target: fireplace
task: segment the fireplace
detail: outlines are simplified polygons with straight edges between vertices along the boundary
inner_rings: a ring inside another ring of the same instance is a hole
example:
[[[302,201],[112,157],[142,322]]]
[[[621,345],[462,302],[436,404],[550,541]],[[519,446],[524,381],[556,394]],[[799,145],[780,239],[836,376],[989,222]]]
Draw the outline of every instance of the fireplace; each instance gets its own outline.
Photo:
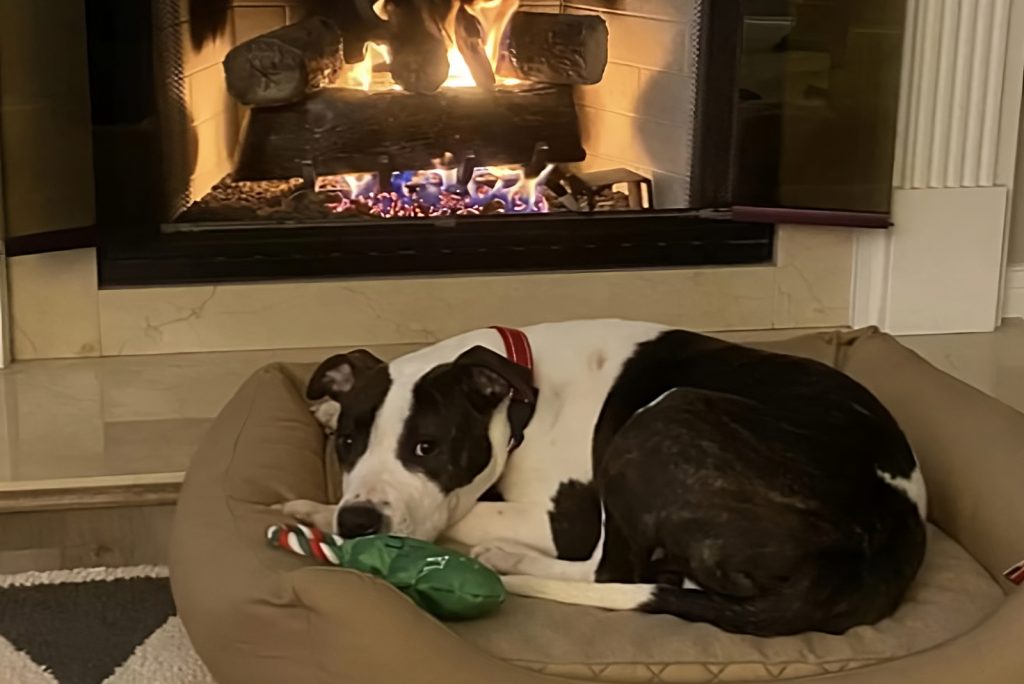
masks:
[[[796,3],[761,0],[146,0],[129,3],[85,0],[100,280],[104,287],[293,278],[732,265],[771,262],[775,220],[884,227],[888,224],[888,193],[902,23],[891,3],[860,3],[890,9],[850,14],[847,0]],[[860,157],[837,165],[806,149],[794,158],[842,169],[787,186],[786,169],[795,167],[787,129],[790,38],[815,58],[799,62],[813,109],[805,107],[818,132],[859,129]],[[874,92],[852,114],[823,104],[842,81],[835,54],[850,41],[862,13],[885,49],[873,76],[857,82]]]

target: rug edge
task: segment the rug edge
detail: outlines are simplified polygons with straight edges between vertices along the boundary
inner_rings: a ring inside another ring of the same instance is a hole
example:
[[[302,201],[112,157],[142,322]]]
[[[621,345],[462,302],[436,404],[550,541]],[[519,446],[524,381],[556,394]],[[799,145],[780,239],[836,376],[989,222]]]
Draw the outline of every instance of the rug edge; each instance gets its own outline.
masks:
[[[100,566],[88,568],[77,568],[68,570],[32,571],[10,575],[0,575],[0,588],[26,587],[57,584],[108,581],[142,578],[169,578],[169,571],[166,566],[150,565],[138,565],[136,566],[112,567]]]

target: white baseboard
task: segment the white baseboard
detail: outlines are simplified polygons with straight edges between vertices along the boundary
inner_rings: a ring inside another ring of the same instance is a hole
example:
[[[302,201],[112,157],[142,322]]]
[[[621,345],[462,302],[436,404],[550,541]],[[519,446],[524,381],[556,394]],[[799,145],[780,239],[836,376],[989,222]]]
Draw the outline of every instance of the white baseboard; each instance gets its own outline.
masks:
[[[1005,226],[1008,192],[1006,187],[895,190],[893,204],[894,226],[892,230],[887,299],[884,307],[883,328],[890,333],[906,335],[994,331],[1000,318]]]
[[[1004,317],[1017,317],[1024,318],[1024,264],[1019,264],[1015,265],[1010,265],[1007,270],[1006,283],[1006,288],[1003,313]]]

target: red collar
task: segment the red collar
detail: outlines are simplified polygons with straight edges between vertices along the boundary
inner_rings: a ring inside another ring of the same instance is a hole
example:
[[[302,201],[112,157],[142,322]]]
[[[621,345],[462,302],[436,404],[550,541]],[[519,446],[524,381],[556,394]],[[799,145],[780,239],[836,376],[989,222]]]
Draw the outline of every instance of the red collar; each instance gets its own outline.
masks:
[[[503,341],[507,358],[513,362],[528,369],[532,372],[534,368],[534,359],[532,350],[528,337],[522,330],[498,326],[492,328],[499,333]],[[512,432],[510,447],[510,452],[518,448],[524,439],[524,432],[533,415],[535,408],[534,403],[525,401],[518,391],[513,390],[508,411],[510,425]]]
[[[516,364],[526,367],[532,371],[534,367],[534,362],[532,350],[528,337],[522,330],[512,328],[497,326],[493,327],[501,336],[504,343],[507,357]]]

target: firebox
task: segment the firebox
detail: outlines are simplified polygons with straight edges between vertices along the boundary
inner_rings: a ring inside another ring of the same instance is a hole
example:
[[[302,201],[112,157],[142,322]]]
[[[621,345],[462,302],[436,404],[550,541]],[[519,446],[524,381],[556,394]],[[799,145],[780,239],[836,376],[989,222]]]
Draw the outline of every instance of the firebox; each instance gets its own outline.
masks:
[[[415,218],[536,213],[565,210],[630,208],[630,197],[568,172],[568,164],[586,161],[573,87],[600,84],[607,65],[609,31],[601,15],[521,11],[518,0],[484,0],[415,2],[361,0],[357,2],[320,3],[319,13],[243,42],[228,52],[223,63],[227,93],[245,107],[231,171],[204,194],[200,184],[193,184],[191,203],[174,221],[190,224],[228,220],[364,218]],[[626,174],[620,176],[635,192],[634,206],[650,201]]]
[[[101,285],[115,286],[259,279],[746,264],[771,261],[775,220],[886,227],[902,22],[889,3],[865,2],[879,10],[849,12],[849,0],[806,2],[731,0],[192,0],[85,1]],[[856,133],[857,147],[837,159],[812,143],[841,132]],[[850,69],[851,44],[874,51],[874,59]],[[862,23],[870,24],[874,42],[855,42]],[[850,105],[850,82],[868,96]],[[793,135],[793,112],[800,114],[805,133]]]

